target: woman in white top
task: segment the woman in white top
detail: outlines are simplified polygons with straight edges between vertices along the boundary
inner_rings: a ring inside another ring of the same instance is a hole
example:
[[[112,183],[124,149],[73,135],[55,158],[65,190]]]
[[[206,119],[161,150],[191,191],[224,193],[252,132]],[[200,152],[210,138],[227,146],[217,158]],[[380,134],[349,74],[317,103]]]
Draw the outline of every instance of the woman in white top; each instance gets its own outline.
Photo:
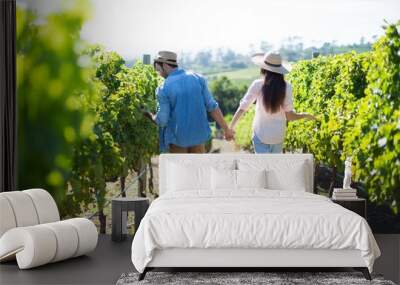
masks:
[[[255,116],[253,122],[253,145],[256,153],[281,153],[286,129],[286,120],[311,119],[315,119],[315,117],[306,113],[300,114],[294,112],[293,105],[292,92],[291,85],[284,80],[284,74],[289,72],[282,64],[281,56],[277,53],[268,53],[266,54],[257,54],[252,57],[252,61],[260,67],[263,78],[255,80],[248,89],[247,93],[243,97],[231,123],[231,129],[234,130],[237,123],[240,118],[256,100]]]

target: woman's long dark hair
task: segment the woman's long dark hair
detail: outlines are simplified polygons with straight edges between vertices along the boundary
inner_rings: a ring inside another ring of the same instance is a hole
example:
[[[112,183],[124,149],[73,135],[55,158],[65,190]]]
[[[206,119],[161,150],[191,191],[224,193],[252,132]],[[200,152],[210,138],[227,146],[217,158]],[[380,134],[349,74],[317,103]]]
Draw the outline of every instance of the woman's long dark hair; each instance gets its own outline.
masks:
[[[282,74],[277,73],[273,72],[263,69],[261,69],[261,74],[265,76],[264,83],[262,87],[263,103],[265,108],[267,112],[271,113],[275,113],[279,111],[282,105],[286,95],[286,83]]]

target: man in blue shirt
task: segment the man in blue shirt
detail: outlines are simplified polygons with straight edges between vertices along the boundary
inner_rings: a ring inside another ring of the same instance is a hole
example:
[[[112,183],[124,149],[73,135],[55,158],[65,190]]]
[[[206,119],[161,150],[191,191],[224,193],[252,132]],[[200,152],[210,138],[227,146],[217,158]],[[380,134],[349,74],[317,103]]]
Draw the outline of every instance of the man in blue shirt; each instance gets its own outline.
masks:
[[[205,153],[205,143],[211,136],[211,131],[207,117],[207,112],[217,122],[224,132],[226,140],[233,140],[233,131],[229,128],[217,103],[214,99],[209,90],[206,81],[201,75],[186,71],[178,67],[177,56],[175,53],[167,51],[160,51],[157,58],[154,61],[154,68],[165,80],[163,84],[157,88],[156,92],[158,101],[158,111],[156,115],[152,117],[160,128],[160,150],[175,153]]]

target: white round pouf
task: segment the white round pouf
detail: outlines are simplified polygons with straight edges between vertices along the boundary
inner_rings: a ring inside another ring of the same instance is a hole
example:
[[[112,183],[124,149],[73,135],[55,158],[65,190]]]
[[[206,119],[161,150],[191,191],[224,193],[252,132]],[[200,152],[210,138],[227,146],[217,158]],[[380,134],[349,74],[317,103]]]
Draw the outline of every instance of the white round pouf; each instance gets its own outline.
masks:
[[[77,231],[79,240],[78,247],[74,257],[82,255],[92,251],[96,248],[98,240],[98,233],[94,223],[87,219],[83,218],[75,218],[63,221],[70,224],[75,227]]]
[[[10,255],[8,256],[16,255],[17,262],[20,269],[26,269],[39,266],[51,262],[56,254],[57,246],[57,240],[52,230],[39,225],[34,226],[15,228],[8,231],[2,236],[0,246],[0,254],[5,256]]]
[[[39,222],[35,206],[30,196],[22,191],[14,191],[12,192],[4,192],[0,193],[3,198],[6,198],[11,206],[16,224],[17,227],[22,227],[35,225],[39,223]]]
[[[0,195],[0,237],[6,232],[11,229],[17,227],[16,222],[12,207],[8,199],[3,196]]]
[[[59,212],[56,204],[52,196],[46,191],[42,189],[30,189],[21,191],[29,196],[35,206],[36,212],[38,216],[39,221],[37,222],[40,224],[55,222],[60,220]]]
[[[97,230],[93,222],[85,218],[75,218],[63,221],[59,221],[59,214],[56,203],[50,194],[46,191],[42,189],[29,189],[31,190],[6,192],[0,193],[0,262],[9,260],[16,259],[20,269],[26,269],[83,255],[88,253],[96,248],[98,240],[98,235]]]
[[[71,224],[65,222],[64,220],[60,222],[56,222],[52,223],[44,224],[41,226],[51,229],[56,237],[57,243],[57,250],[55,255],[51,262],[55,262],[73,257],[78,249],[78,234],[75,229]]]

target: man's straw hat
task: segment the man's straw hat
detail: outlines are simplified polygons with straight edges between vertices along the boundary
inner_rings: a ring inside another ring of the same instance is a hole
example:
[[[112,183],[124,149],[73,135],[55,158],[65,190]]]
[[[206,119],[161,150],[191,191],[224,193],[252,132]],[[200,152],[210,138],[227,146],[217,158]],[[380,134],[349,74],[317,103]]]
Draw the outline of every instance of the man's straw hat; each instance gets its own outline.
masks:
[[[173,52],[169,51],[160,51],[159,50],[158,55],[154,60],[154,62],[165,63],[173,65],[178,65],[177,60],[177,54]]]

